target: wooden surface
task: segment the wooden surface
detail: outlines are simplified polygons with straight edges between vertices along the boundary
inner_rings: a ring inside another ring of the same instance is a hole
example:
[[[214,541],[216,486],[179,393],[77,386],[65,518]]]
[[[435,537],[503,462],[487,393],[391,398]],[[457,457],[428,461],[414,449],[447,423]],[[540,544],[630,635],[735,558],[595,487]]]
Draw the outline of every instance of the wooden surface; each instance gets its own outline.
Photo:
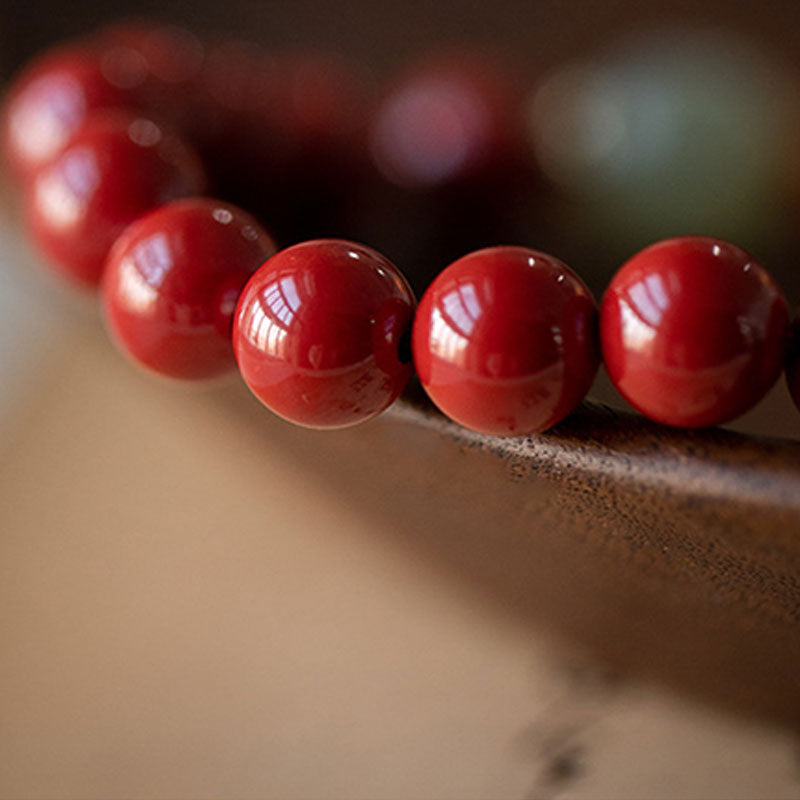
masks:
[[[428,545],[542,624],[578,637],[624,668],[652,673],[709,695],[795,720],[800,719],[800,443],[751,437],[727,431],[689,432],[666,429],[636,416],[589,403],[551,433],[525,440],[486,439],[461,430],[423,404],[397,409],[398,417],[447,437],[459,450],[461,463],[450,472],[433,466],[424,480],[432,486],[429,509],[442,503],[454,518],[443,526],[452,533],[426,536]]]
[[[7,230],[0,237],[0,260],[11,266],[0,284],[0,408],[0,798],[427,798],[800,798],[797,728],[799,710],[800,422],[781,385],[741,427],[795,436],[778,441],[723,430],[685,434],[597,404],[588,404],[555,431],[526,441],[476,437],[442,418],[413,392],[388,414],[355,430],[324,434],[296,429],[265,412],[237,382],[193,391],[140,374],[111,350],[90,298],[76,298],[36,271],[24,245]]]
[[[797,739],[790,729],[717,709],[680,691],[687,648],[699,647],[693,669],[727,675],[726,700],[739,699],[722,654],[731,637],[761,619],[767,626],[746,636],[736,657],[790,629],[782,600],[742,617],[745,602],[684,554],[688,539],[656,522],[653,537],[628,535],[612,519],[563,528],[602,501],[569,463],[575,446],[600,451],[613,440],[635,460],[635,432],[620,430],[618,416],[599,411],[590,436],[576,445],[574,426],[548,437],[510,462],[410,405],[358,429],[327,435],[295,429],[266,413],[236,384],[195,392],[143,376],[115,355],[91,319],[83,323],[55,305],[53,320],[70,324],[44,342],[2,437],[0,476],[0,798],[14,798],[578,798],[794,798],[800,796]],[[636,488],[616,469],[619,481],[607,490],[625,515],[634,514]],[[620,641],[600,648],[628,662],[625,669],[597,659],[591,647],[607,637]],[[718,608],[690,619],[715,584]],[[785,675],[789,660],[763,664],[763,677]],[[698,645],[697,628],[706,630],[718,624],[713,646]],[[671,582],[679,581],[662,604],[656,595]],[[646,677],[654,672],[669,678],[671,689]],[[722,435],[712,445],[728,447],[738,440]],[[665,544],[675,555],[659,562]]]
[[[693,434],[673,433],[599,405],[589,405],[554,432],[530,441],[501,442],[472,437],[413,399],[358,430],[327,435],[297,430],[268,415],[237,385],[192,392],[142,376],[118,358],[103,339],[89,306],[48,285],[19,302],[0,279],[0,799],[165,798],[442,798],[598,798],[800,798],[800,634],[798,622],[800,567],[800,423],[779,389],[744,427],[796,438],[772,442],[722,431]],[[546,65],[580,54],[633,23],[630,3],[509,4],[504,15],[482,3],[430,5],[347,3],[347,10],[295,0],[282,4],[207,7],[204,27],[257,34],[265,41],[294,41],[341,46],[385,68],[443,35],[500,41]],[[636,21],[683,20],[732,23],[791,56],[797,8],[786,1],[763,14],[746,1],[707,5],[649,1],[636,7]],[[36,4],[0,12],[3,71],[50,38],[86,29],[80,14],[48,15]],[[28,269],[30,259],[0,238],[3,272]],[[118,14],[109,4],[86,0],[84,17]],[[179,3],[167,13],[194,23],[195,4]]]

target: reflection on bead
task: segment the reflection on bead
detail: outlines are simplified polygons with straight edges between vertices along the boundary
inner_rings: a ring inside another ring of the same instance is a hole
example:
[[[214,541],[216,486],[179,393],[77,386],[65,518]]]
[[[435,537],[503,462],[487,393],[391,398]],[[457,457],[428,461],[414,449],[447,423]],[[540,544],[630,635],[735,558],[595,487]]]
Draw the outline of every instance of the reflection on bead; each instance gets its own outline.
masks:
[[[248,387],[269,408],[281,416],[300,425],[317,428],[338,428],[356,424],[378,414],[398,396],[411,376],[411,364],[401,358],[401,345],[413,313],[414,297],[407,283],[395,266],[376,251],[362,245],[341,240],[316,240],[295,245],[273,256],[251,278],[240,298],[234,321],[234,347],[239,368]]]
[[[645,415],[658,422],[683,427],[703,427],[727,422],[748,410],[763,397],[779,376],[783,362],[788,320],[786,302],[774,280],[757,261],[741,249],[716,238],[684,237],[660,242],[638,253],[619,270],[607,289],[601,307],[601,342],[607,373],[621,394]]]
[[[413,339],[414,362],[422,385],[436,405],[451,418],[474,431],[495,435],[526,435],[549,428],[568,414],[582,399],[590,387],[599,363],[594,339],[596,306],[588,289],[574,272],[555,258],[526,248],[506,246],[479,250],[454,262],[436,278],[422,298],[414,324]]]

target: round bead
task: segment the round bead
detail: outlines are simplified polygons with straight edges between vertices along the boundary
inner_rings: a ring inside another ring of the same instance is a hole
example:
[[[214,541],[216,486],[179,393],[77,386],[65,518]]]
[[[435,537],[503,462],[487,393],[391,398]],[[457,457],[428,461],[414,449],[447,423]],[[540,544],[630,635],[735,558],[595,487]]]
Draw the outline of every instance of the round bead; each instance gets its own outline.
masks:
[[[318,240],[297,244],[273,256],[251,277],[238,303],[234,324],[234,347],[239,368],[247,385],[268,408],[288,420],[311,428],[340,428],[356,424],[379,414],[400,394],[412,374],[412,365],[403,350],[415,303],[411,289],[398,269],[381,254],[363,245],[341,240]]]
[[[17,177],[24,178],[57,155],[92,113],[102,109],[129,107],[135,103],[128,86],[115,82],[114,77],[107,74],[102,57],[95,47],[73,45],[49,52],[29,65],[12,86],[5,107],[3,122],[3,142],[6,162]]]
[[[205,50],[203,42],[189,30],[173,25],[152,21],[143,20],[113,24],[99,30],[96,43],[104,51],[108,65],[105,73],[118,78],[117,83],[139,86],[149,82],[166,86],[182,86],[197,78],[203,65]]]
[[[105,114],[91,118],[56,159],[36,173],[26,190],[27,221],[32,238],[62,273],[83,284],[96,285],[101,277],[106,257],[113,243],[125,227],[145,212],[156,206],[180,197],[201,194],[205,185],[204,171],[198,157],[183,143],[150,120],[119,114]]]
[[[379,169],[390,181],[404,187],[420,189],[442,187],[474,178],[510,161],[516,161],[522,148],[523,132],[521,106],[516,78],[489,59],[473,53],[455,53],[426,60],[396,84],[384,99],[377,110],[370,134],[372,155]]]
[[[736,246],[715,238],[683,237],[663,241],[638,253],[617,272],[602,299],[600,327],[602,349],[608,376],[625,399],[651,419],[669,425],[696,428],[724,423],[745,412],[761,399],[778,378],[783,364],[788,320],[786,302],[777,284],[757,260]]]
[[[241,289],[252,274],[275,250],[273,241],[251,216],[236,207],[212,199],[200,198],[176,201],[151,211],[128,227],[112,248],[103,279],[103,301],[108,326],[119,347],[141,365],[166,376],[185,379],[205,379],[224,373],[235,365],[231,343],[233,314]]]
[[[526,435],[549,428],[567,415],[583,398],[593,382],[599,361],[595,341],[596,305],[587,287],[573,271],[551,256],[521,247],[505,246],[478,250],[452,263],[433,282],[421,300],[413,328],[413,356],[419,379],[434,403],[451,418],[470,429],[495,436]]]
[[[130,87],[138,101],[137,105],[186,136],[195,143],[195,139],[202,140],[208,121],[203,115],[199,99],[200,78],[207,54],[205,44],[191,32],[178,26],[143,20],[113,24],[100,30],[93,41],[100,54],[105,74],[118,85]]]

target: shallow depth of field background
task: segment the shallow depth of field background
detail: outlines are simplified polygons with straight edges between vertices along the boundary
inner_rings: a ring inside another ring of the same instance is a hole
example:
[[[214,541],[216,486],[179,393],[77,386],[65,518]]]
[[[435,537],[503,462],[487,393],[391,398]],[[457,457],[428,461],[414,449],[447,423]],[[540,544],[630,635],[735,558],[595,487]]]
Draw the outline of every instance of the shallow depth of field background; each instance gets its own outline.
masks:
[[[323,475],[338,447],[264,416],[237,386],[185,391],[133,371],[108,345],[91,299],[75,297],[47,275],[20,236],[13,204],[6,196],[0,232],[0,800],[31,798],[453,798],[792,798],[800,795],[796,732],[606,668],[578,646],[553,640],[410,545],[386,517],[361,507],[356,490],[344,498]],[[434,46],[473,45],[496,49],[519,66],[529,86],[531,152],[545,171],[548,203],[523,244],[555,250],[599,292],[620,259],[658,237],[680,233],[716,233],[753,250],[780,278],[792,306],[800,303],[800,177],[793,149],[800,84],[800,4],[794,2],[623,0],[374,1],[72,2],[6,0],[0,6],[0,73],[7,80],[29,56],[46,46],[123,17],[158,17],[216,36],[244,37],[268,46],[333,49],[362,62],[378,85]],[[793,438],[800,436],[800,416],[787,404],[783,384],[739,427]],[[387,445],[379,428],[342,433],[343,449]],[[619,403],[602,382],[595,394]]]

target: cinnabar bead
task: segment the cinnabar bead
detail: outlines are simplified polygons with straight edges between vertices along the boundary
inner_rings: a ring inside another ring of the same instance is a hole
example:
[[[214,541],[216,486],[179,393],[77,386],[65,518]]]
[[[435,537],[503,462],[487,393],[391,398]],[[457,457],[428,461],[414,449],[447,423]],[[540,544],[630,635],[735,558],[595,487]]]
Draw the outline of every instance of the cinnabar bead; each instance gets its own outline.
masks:
[[[116,82],[108,73],[100,51],[95,47],[82,43],[50,51],[32,62],[20,75],[12,85],[5,103],[3,118],[3,145],[6,164],[18,178],[25,179],[59,153],[77,131],[95,111],[106,109],[135,107],[137,101],[128,84]]]
[[[106,321],[114,339],[124,352],[141,365],[166,376],[184,379],[201,379],[214,377],[235,367],[231,339],[233,313],[242,288],[252,274],[276,249],[271,238],[250,215],[234,206],[207,198],[193,198],[178,201],[159,207],[137,220],[124,231],[111,250],[103,279],[103,299]]]
[[[249,388],[268,408],[289,421],[312,428],[339,428],[353,425],[379,414],[401,393],[412,373],[410,358],[404,355],[404,340],[409,328],[415,302],[412,292],[399,270],[381,254],[359,243],[333,239],[302,242],[273,255],[253,276],[242,293],[235,315],[233,340],[237,361],[242,375]]]
[[[600,322],[602,351],[608,376],[625,399],[649,418],[668,425],[692,428],[710,426],[730,421],[751,408],[765,395],[781,373],[786,345],[788,320],[787,304],[777,284],[758,261],[741,249],[720,239],[693,236],[670,239],[648,247],[629,260],[614,276],[602,300]]]
[[[78,282],[92,287],[100,281],[106,257],[114,241],[131,222],[154,207],[181,197],[202,194],[206,177],[199,159],[186,144],[150,120],[126,114],[113,114],[93,116],[74,136],[57,158],[37,172],[26,188],[27,223],[33,240],[50,259],[55,269]]]
[[[550,428],[570,413],[590,389],[599,363],[595,338],[596,306],[590,291],[574,272],[554,257],[522,247],[504,246],[478,250],[453,262],[433,281],[421,300],[413,328],[413,354],[417,373],[426,392],[444,413],[467,428],[490,435],[507,436],[527,435]]]

